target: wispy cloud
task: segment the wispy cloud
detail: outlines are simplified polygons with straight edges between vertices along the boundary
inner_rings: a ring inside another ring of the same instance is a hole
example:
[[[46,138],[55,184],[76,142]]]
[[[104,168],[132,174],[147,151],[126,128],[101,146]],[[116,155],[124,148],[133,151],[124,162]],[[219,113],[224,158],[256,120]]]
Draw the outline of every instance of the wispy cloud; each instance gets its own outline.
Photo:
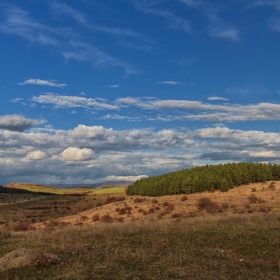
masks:
[[[133,2],[135,6],[139,11],[156,16],[159,16],[164,18],[168,20],[173,28],[180,28],[184,30],[189,33],[191,32],[191,30],[190,23],[186,20],[178,16],[167,10],[163,10],[154,8],[151,8],[151,3],[148,4],[138,0],[134,0]]]
[[[51,5],[54,11],[58,14],[65,14],[72,18],[76,21],[82,24],[87,25],[88,25],[84,14],[78,11],[65,3],[61,3],[61,2],[56,1],[51,4]]]
[[[20,115],[15,114],[13,115],[8,115],[0,116],[0,129],[22,132],[27,129],[31,127],[36,125],[45,123],[47,121],[43,120],[39,120],[41,121],[26,118]]]
[[[162,84],[173,85],[185,85],[183,83],[175,81],[160,81],[162,82],[158,82],[158,84]]]
[[[262,120],[280,120],[280,105],[271,103],[262,103],[251,105],[230,104],[224,105],[216,105],[204,103],[199,101],[179,100],[146,100],[139,98],[134,98],[129,97],[125,98],[120,98],[116,100],[120,107],[125,106],[134,106],[146,110],[153,110],[170,112],[174,110],[180,110],[181,114],[176,116],[170,114],[163,117],[160,116],[152,118],[155,120],[159,117],[163,119],[180,120],[204,121],[215,122],[219,122],[223,121],[228,122],[253,121]],[[197,113],[189,113],[195,111]]]
[[[46,86],[62,88],[68,86],[64,83],[60,84],[56,83],[53,81],[37,79],[29,79],[19,83],[17,84],[22,85],[33,85]]]
[[[113,84],[115,85],[107,85],[102,87],[111,88],[118,88],[121,86],[117,84]]]
[[[231,27],[226,24],[218,22],[214,22],[216,23],[212,23],[209,28],[209,34],[214,37],[230,39],[234,41],[238,41],[240,40],[239,31],[238,29]]]
[[[55,35],[57,31],[54,31],[50,28],[44,25],[39,23],[35,20],[31,18],[27,12],[16,7],[7,5],[3,7],[6,7],[5,12],[6,16],[5,21],[0,22],[0,30],[5,33],[22,37],[28,40],[28,41],[35,42],[39,43],[43,45],[52,45],[54,46],[59,44],[59,42]]]
[[[32,18],[27,11],[22,10],[15,6],[5,5],[4,10],[6,16],[4,20],[0,22],[0,31],[1,31],[7,34],[19,36],[33,43],[38,43],[42,45],[47,45],[53,47],[58,51],[61,52],[63,57],[67,60],[73,59],[78,61],[91,63],[93,66],[103,68],[123,68],[126,74],[132,74],[139,73],[138,69],[132,66],[127,62],[121,59],[115,57],[109,54],[92,44],[83,42],[79,37],[78,33],[74,30],[66,32],[64,28],[52,28],[40,23]],[[57,2],[55,2],[54,6],[58,11],[61,7],[61,13],[65,13],[81,23],[88,24],[82,14],[78,13],[68,5]],[[126,31],[125,34],[133,36],[133,32]],[[120,29],[118,33],[122,33]]]
[[[32,101],[42,104],[47,104],[52,105],[56,108],[92,108],[98,110],[117,110],[119,107],[115,105],[108,104],[104,102],[99,102],[95,99],[82,97],[78,96],[74,96],[56,95],[52,93],[48,93],[50,94],[44,94],[37,96],[32,97]]]
[[[65,59],[68,60],[72,60],[70,59],[87,62],[91,62],[95,67],[108,68],[121,68],[125,70],[126,74],[134,74],[139,73],[139,70],[135,68],[128,63],[113,57],[100,50],[93,45],[88,43],[84,43],[75,41],[71,41],[71,45],[73,49],[74,50],[68,51],[66,51],[62,53]]]
[[[240,39],[240,34],[239,30],[235,27],[233,27],[220,17],[218,14],[220,10],[218,6],[213,4],[202,1],[186,0],[178,0],[181,2],[192,8],[198,9],[200,11],[205,15],[206,15],[209,20],[208,33],[213,37],[229,39],[235,41],[239,41]]]
[[[218,97],[209,97],[206,99],[213,101],[220,101],[218,100],[224,101],[228,101],[229,99],[228,98]]]

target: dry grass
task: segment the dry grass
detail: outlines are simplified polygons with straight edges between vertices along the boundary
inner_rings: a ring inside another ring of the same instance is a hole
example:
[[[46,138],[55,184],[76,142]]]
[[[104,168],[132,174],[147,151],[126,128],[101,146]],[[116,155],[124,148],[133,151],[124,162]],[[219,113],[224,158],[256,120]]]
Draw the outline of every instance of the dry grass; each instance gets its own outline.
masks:
[[[105,196],[97,199],[93,197],[77,197],[32,201],[1,206],[0,225],[2,222],[2,232],[0,228],[0,257],[11,250],[25,246],[38,248],[71,259],[71,264],[61,267],[46,267],[11,270],[4,275],[0,275],[0,279],[143,279],[280,279],[280,244],[279,240],[280,220],[280,182],[268,182],[235,188],[226,193],[219,192],[188,195],[186,200],[183,195],[166,196],[154,198],[132,197]],[[23,228],[18,231],[12,225],[21,221],[40,228],[33,232]],[[6,220],[5,217],[16,217],[18,221]],[[32,224],[32,219],[38,221],[42,218],[44,222]]]
[[[31,232],[19,233],[13,233],[5,239],[5,244],[1,241],[0,257],[11,250],[24,246],[38,248],[43,251],[53,253],[69,259],[72,263],[62,266],[43,266],[35,268],[13,269],[1,275],[1,279],[135,279],[201,279],[279,279],[280,275],[279,233],[280,227],[280,216],[275,214],[254,213],[250,215],[240,215],[233,217],[209,215],[205,217],[186,218],[179,220],[136,221],[127,223],[104,223],[92,226],[86,226],[57,228],[51,230],[47,228]]]

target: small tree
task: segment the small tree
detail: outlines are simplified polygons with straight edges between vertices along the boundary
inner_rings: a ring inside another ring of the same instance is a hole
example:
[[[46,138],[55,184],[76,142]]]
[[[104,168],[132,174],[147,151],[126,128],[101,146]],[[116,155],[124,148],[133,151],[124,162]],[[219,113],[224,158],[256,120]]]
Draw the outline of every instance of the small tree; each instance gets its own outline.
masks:
[[[229,183],[228,182],[224,177],[221,182],[221,187],[220,188],[222,192],[227,192],[229,189]]]

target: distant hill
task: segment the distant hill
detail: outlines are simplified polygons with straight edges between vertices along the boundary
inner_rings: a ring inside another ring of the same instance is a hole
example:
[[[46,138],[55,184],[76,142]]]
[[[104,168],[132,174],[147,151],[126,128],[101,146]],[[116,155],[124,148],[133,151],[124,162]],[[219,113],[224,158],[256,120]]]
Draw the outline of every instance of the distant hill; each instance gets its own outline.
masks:
[[[15,187],[1,186],[0,184],[0,193],[7,193],[12,194],[10,193],[17,194],[37,194],[37,192],[27,191],[29,190],[20,189]],[[53,194],[41,192],[40,195],[51,195]]]
[[[40,187],[62,189],[68,189],[85,187],[88,188],[98,188],[115,187],[122,186],[126,187],[134,183],[133,181],[108,181],[99,183],[91,184],[85,184],[81,183],[75,184],[61,184],[47,185],[49,186],[36,184],[21,182],[13,182],[5,185],[4,187],[8,188],[27,187]]]
[[[82,184],[84,183],[78,184],[56,184],[52,185],[52,187],[57,188],[78,188],[82,187],[93,188],[99,188],[114,187],[123,186],[125,187],[134,183],[133,181],[107,181],[105,182],[98,183],[92,184]]]

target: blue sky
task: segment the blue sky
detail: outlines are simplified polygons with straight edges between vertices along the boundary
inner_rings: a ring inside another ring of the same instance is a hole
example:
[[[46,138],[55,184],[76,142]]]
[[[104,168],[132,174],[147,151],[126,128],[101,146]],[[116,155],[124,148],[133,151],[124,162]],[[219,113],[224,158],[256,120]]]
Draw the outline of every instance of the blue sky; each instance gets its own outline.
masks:
[[[238,161],[279,162],[280,152],[279,122],[280,118],[280,86],[279,82],[280,64],[279,48],[280,42],[280,0],[232,0],[228,1],[164,0],[47,1],[25,0],[0,1],[0,89],[0,185],[17,180],[44,184],[67,183],[93,183],[108,180],[132,180],[198,165]]]

